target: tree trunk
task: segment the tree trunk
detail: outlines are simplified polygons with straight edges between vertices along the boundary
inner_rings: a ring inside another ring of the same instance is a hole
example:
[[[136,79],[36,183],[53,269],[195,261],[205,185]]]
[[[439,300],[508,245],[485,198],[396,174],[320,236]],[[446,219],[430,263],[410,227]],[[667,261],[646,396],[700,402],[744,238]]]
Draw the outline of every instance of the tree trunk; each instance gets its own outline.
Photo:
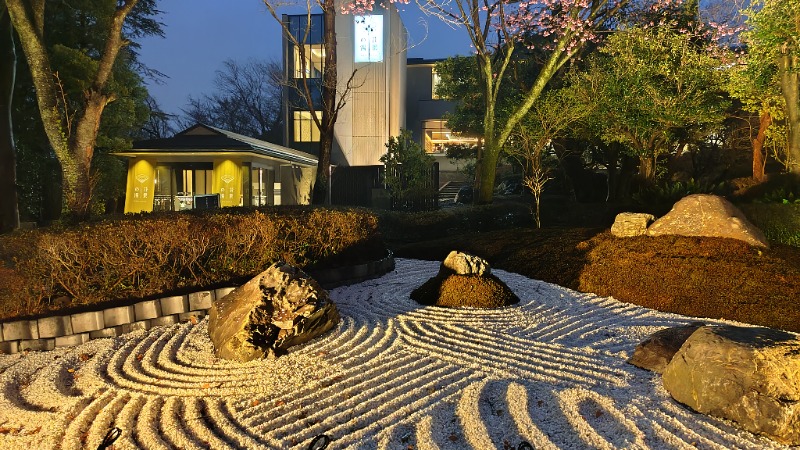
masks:
[[[647,184],[653,184],[655,181],[655,158],[650,156],[639,156],[639,176],[641,180]]]
[[[74,178],[73,174],[75,165],[69,152],[66,139],[67,133],[63,125],[61,111],[57,99],[57,93],[48,53],[45,47],[43,32],[43,19],[45,2],[37,2],[28,8],[23,0],[5,0],[11,21],[18,35],[32,78],[35,89],[38,108],[45,134],[61,165],[62,175],[64,186],[70,185]]]
[[[763,151],[763,147],[766,139],[766,132],[772,122],[772,117],[769,111],[762,111],[760,118],[757,136],[752,141],[752,151],[753,156],[752,167],[753,179],[758,182],[764,181],[765,175],[765,155]]]
[[[474,198],[474,204],[488,204],[492,202],[497,163],[500,151],[500,147],[494,136],[492,136],[487,132],[477,169],[477,185],[478,189]]]
[[[42,0],[33,0],[28,4],[23,0],[5,0],[14,27],[18,35],[29,66],[36,93],[38,108],[47,137],[61,165],[63,179],[64,211],[78,218],[84,218],[90,213],[91,191],[91,160],[103,110],[114,97],[104,93],[119,51],[126,43],[122,37],[122,30],[126,17],[139,0],[127,0],[117,5],[106,39],[105,46],[100,56],[91,86],[84,94],[81,112],[70,128],[64,118],[70,113],[63,110],[57,99],[57,86],[44,39],[44,10],[46,2]]]
[[[16,182],[16,154],[13,133],[11,108],[16,72],[16,58],[13,29],[4,3],[0,7],[0,60],[2,64],[0,68],[0,234],[19,228],[19,219],[18,196]]]
[[[86,106],[76,125],[69,143],[70,152],[75,158],[75,177],[70,185],[65,187],[69,189],[66,193],[67,210],[81,217],[86,217],[90,211],[94,183],[92,177],[91,164],[103,110],[108,102],[108,97],[96,91],[87,92]]]
[[[606,202],[612,202],[617,200],[619,179],[618,175],[620,150],[619,151],[620,144],[616,143],[613,143],[606,145],[601,144],[606,159],[607,175],[607,191]]]
[[[637,169],[637,162],[636,158],[623,153],[620,168],[619,179],[616,199],[625,201],[630,200],[633,182]]]
[[[789,169],[790,173],[800,174],[800,73],[796,72],[800,69],[800,58],[789,53],[785,48],[784,53],[780,56],[778,65],[780,73],[782,93],[786,104],[786,112],[789,135],[788,149]]]
[[[337,101],[337,88],[338,78],[336,46],[337,42],[335,25],[336,11],[336,4],[334,0],[326,0],[322,3],[323,9],[324,35],[323,42],[325,54],[322,89],[322,127],[320,131],[320,142],[317,171],[312,200],[313,204],[328,204],[328,193],[330,189],[330,173],[331,155],[334,138],[334,129],[338,114]]]

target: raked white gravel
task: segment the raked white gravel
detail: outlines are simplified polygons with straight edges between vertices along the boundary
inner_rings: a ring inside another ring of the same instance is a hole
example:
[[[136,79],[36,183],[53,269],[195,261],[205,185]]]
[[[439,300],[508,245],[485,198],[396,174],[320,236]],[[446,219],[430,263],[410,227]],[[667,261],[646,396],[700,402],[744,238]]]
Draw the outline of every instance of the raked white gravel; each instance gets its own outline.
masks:
[[[495,310],[423,308],[408,298],[411,291],[437,272],[439,263],[398,259],[395,271],[378,279],[330,291],[343,317],[336,330],[277,359],[240,364],[215,359],[207,332],[207,322],[161,327],[116,338],[95,340],[77,347],[14,355],[0,355],[0,449],[95,449],[111,426],[123,429],[114,449],[305,448],[314,437],[324,433],[332,439],[329,448],[434,449],[513,449],[526,440],[537,449],[622,448],[782,449],[782,445],[737,429],[729,422],[697,414],[674,402],[663,388],[659,376],[628,365],[625,361],[642,338],[664,327],[685,324],[696,319],[659,312],[571,290],[498,270],[494,271],[523,300],[516,306]]]

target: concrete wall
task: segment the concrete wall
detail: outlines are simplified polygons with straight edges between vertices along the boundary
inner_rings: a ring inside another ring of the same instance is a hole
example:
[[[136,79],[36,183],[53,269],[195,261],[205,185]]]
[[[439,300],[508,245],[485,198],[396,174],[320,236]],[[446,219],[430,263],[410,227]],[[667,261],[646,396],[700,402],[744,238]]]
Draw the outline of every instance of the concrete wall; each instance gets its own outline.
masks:
[[[423,146],[423,130],[422,125],[424,120],[435,119],[441,119],[445,113],[454,110],[455,106],[453,102],[442,100],[436,100],[432,98],[432,74],[434,67],[434,63],[423,63],[421,64],[411,64],[407,66],[407,76],[406,99],[407,117],[406,128],[411,131],[416,142]]]
[[[385,146],[390,136],[398,135],[405,122],[405,69],[407,34],[396,8],[390,4],[386,9],[376,5],[372,14],[383,14],[384,57],[382,62],[354,63],[354,15],[338,15],[336,26],[337,32],[339,89],[343,91],[351,74],[356,71],[346,105],[340,112],[336,126],[333,159],[334,164],[359,166],[380,164],[379,158],[385,153]]]

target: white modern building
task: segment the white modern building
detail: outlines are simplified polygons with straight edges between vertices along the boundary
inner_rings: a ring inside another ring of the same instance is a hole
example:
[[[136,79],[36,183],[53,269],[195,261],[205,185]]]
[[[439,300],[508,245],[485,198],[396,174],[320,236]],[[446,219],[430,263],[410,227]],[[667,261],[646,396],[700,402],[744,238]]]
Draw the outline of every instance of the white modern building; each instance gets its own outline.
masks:
[[[339,95],[347,91],[346,101],[336,123],[332,157],[332,164],[350,166],[377,165],[390,136],[397,136],[406,125],[406,59],[407,33],[396,8],[392,5],[381,7],[376,5],[372,13],[363,15],[337,14],[336,19],[338,89]],[[305,101],[291,85],[284,88],[284,146],[314,154],[318,153],[319,132],[314,123]],[[321,14],[311,15],[310,28],[308,24],[308,14],[283,16],[291,33],[305,47],[306,79],[319,96],[324,66],[323,23]],[[283,41],[285,76],[289,84],[301,84],[303,76],[300,52],[285,35]],[[348,79],[351,87],[347,92]]]

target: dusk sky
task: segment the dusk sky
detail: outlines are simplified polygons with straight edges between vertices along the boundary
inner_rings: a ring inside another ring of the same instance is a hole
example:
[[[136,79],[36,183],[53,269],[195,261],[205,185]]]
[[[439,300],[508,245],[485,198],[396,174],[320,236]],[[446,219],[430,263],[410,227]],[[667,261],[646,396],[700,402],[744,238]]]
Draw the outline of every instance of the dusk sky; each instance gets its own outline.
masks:
[[[148,87],[152,96],[156,98],[164,111],[179,115],[189,97],[213,92],[214,72],[220,68],[223,61],[229,58],[239,61],[244,61],[250,58],[279,60],[281,43],[280,29],[260,0],[196,0],[191,2],[183,0],[162,0],[157,6],[164,12],[161,19],[165,26],[166,38],[149,38],[141,41],[141,59],[147,66],[168,76],[161,85],[150,82]],[[422,15],[414,3],[401,6],[401,15],[409,34],[410,47],[408,57],[442,58],[458,54],[468,54],[470,50],[469,40],[464,29],[451,29],[435,18]],[[428,23],[427,38],[425,25],[420,24],[420,19]],[[286,10],[285,13],[297,13],[303,10]]]

